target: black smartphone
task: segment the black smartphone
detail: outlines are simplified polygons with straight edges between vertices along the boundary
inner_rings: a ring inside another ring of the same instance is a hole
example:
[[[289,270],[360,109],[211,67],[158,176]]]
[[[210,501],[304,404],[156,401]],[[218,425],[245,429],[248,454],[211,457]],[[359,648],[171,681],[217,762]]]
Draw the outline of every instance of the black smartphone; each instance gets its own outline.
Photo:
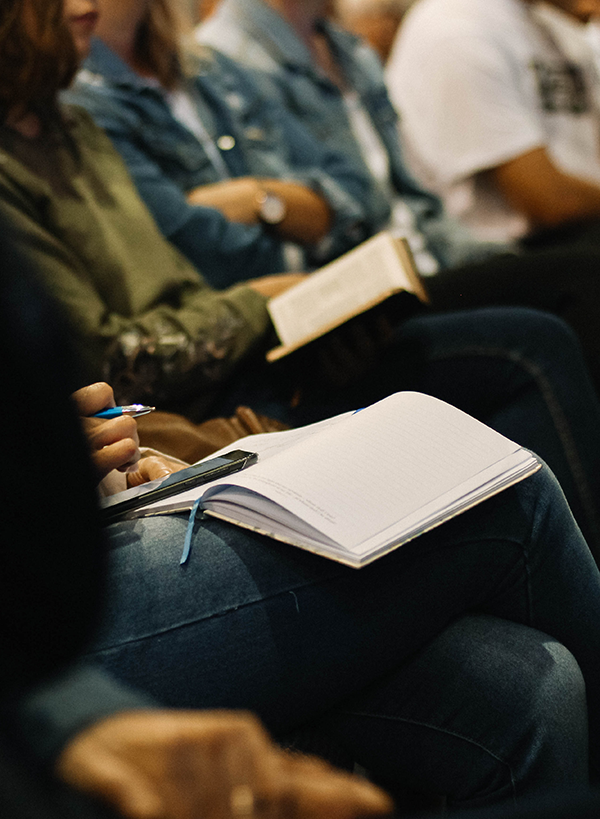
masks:
[[[239,471],[257,460],[256,453],[240,450],[235,450],[186,468],[174,473],[165,479],[156,480],[124,491],[101,500],[101,511],[105,523],[130,511],[235,472]]]

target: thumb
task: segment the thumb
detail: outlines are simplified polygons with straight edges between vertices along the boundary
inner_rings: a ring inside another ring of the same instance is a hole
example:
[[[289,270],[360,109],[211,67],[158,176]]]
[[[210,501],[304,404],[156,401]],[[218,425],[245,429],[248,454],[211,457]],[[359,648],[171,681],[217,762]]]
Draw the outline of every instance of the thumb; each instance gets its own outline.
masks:
[[[149,456],[141,459],[137,464],[135,470],[129,472],[127,476],[128,486],[133,487],[138,486],[150,481],[168,477],[175,470],[166,465],[161,459],[154,456]]]

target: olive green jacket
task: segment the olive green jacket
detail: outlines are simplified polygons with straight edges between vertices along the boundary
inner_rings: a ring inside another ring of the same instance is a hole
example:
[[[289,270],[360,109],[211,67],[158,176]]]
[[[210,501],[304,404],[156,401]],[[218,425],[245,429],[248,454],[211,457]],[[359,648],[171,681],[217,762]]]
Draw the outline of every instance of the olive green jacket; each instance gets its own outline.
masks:
[[[196,397],[226,378],[232,367],[265,336],[270,324],[264,298],[244,284],[219,292],[208,286],[193,266],[162,236],[138,195],[126,169],[109,140],[82,109],[64,108],[66,128],[44,139],[26,140],[7,128],[0,128],[0,212],[13,234],[17,249],[31,260],[70,318],[91,376],[111,381],[120,400],[169,402]]]

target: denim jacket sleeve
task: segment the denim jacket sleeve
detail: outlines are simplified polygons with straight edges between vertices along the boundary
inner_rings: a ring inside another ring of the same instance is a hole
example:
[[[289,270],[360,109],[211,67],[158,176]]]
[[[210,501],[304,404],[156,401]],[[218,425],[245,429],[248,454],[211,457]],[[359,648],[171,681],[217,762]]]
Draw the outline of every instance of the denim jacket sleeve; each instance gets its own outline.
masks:
[[[305,185],[320,194],[328,203],[333,216],[333,222],[329,233],[318,245],[306,249],[308,258],[312,265],[322,264],[353,247],[372,233],[372,227],[364,206],[371,184],[367,174],[358,169],[343,153],[331,149],[317,140],[299,120],[285,111],[277,101],[263,96],[261,102],[261,118],[263,122],[273,121],[278,123],[276,138],[265,136],[263,132],[259,158],[256,148],[247,150],[254,175],[281,178]]]
[[[337,223],[331,233],[339,248],[346,242],[346,249],[379,230],[386,225],[390,215],[389,200],[373,180],[363,160],[347,150],[347,146],[343,130],[336,129],[338,139],[342,137],[336,148],[336,134],[325,133],[320,130],[321,121],[313,116],[323,102],[315,96],[309,80],[300,76],[296,82],[290,83],[285,71],[264,71],[248,66],[253,81],[260,89],[260,95],[271,108],[272,115],[278,116],[283,125],[293,137],[288,137],[290,147],[296,151],[293,164],[299,167],[302,161],[306,162],[306,152],[313,155],[312,168],[307,168],[306,183],[321,190],[335,211]],[[350,194],[355,205],[346,197],[345,205],[339,196],[340,189]],[[334,193],[330,186],[332,181],[336,184],[338,192]],[[339,107],[340,99],[335,99],[334,107]],[[356,203],[360,203],[360,210],[356,211]]]
[[[213,287],[223,288],[254,277],[282,272],[285,268],[282,242],[266,233],[261,226],[248,226],[231,222],[216,209],[189,205],[180,184],[173,180],[149,152],[142,134],[146,124],[136,111],[104,89],[95,89],[78,82],[64,99],[84,106],[108,135],[125,162],[141,197],[153,215],[161,231],[203,274]]]
[[[212,69],[199,78],[205,93],[216,93],[233,104],[243,146],[244,159],[251,175],[294,180],[316,191],[329,203],[333,216],[333,223],[329,234],[319,248],[308,248],[309,258],[317,264],[352,247],[372,233],[369,215],[365,207],[371,183],[368,173],[349,160],[345,153],[321,142],[300,119],[291,113],[270,88],[263,89],[255,76],[223,53],[208,48]]]
[[[260,227],[230,223],[216,210],[188,205],[184,191],[215,180],[201,147],[174,119],[157,93],[131,84],[113,82],[110,77],[93,73],[94,62],[88,62],[93,72],[82,72],[66,99],[84,106],[107,133],[125,160],[140,192],[165,235],[195,263],[215,286],[223,286],[238,280],[283,270],[283,244]],[[358,170],[341,154],[322,145],[293,117],[275,102],[265,98],[252,78],[229,59],[213,53],[207,67],[195,80],[196,87],[222,124],[224,120],[236,138],[236,148],[227,158],[232,176],[249,175],[293,180],[312,188],[327,200],[334,217],[330,233],[318,248],[306,248],[310,265],[319,264],[355,245],[372,232],[363,205],[370,182],[367,175]],[[230,99],[235,103],[226,111]]]

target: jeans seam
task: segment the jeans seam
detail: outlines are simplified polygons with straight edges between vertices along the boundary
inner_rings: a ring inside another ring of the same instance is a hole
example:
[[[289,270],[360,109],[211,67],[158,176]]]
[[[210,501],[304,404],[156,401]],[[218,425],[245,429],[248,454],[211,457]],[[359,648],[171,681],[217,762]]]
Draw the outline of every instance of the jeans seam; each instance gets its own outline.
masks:
[[[469,737],[447,729],[424,722],[404,717],[393,717],[388,715],[368,713],[369,712],[344,710],[339,713],[352,717],[362,717],[375,720],[381,720],[392,722],[404,723],[418,727],[424,728],[433,732],[439,732],[463,741],[479,749],[506,768],[509,774],[513,801],[516,800],[516,785],[513,768],[508,762],[477,741]]]
[[[311,581],[304,581],[291,588],[279,591],[267,596],[261,596],[236,605],[232,605],[225,609],[220,610],[206,616],[198,617],[167,626],[163,628],[157,628],[152,632],[98,648],[88,653],[92,655],[153,639],[159,636],[163,636],[185,628],[196,626],[199,622],[208,622],[215,619],[249,607],[261,604],[285,595],[291,595],[296,611],[298,611],[298,601],[295,592],[304,588],[317,586],[336,579],[335,573],[330,576],[322,578],[317,582]]]
[[[515,351],[474,345],[469,347],[447,351],[433,356],[434,360],[443,360],[465,355],[492,356],[510,361],[523,369],[530,375],[537,386],[540,394],[547,407],[566,459],[589,526],[596,539],[600,542],[600,520],[596,513],[594,497],[588,482],[573,436],[570,425],[565,415],[560,402],[556,397],[550,381],[536,362]]]

